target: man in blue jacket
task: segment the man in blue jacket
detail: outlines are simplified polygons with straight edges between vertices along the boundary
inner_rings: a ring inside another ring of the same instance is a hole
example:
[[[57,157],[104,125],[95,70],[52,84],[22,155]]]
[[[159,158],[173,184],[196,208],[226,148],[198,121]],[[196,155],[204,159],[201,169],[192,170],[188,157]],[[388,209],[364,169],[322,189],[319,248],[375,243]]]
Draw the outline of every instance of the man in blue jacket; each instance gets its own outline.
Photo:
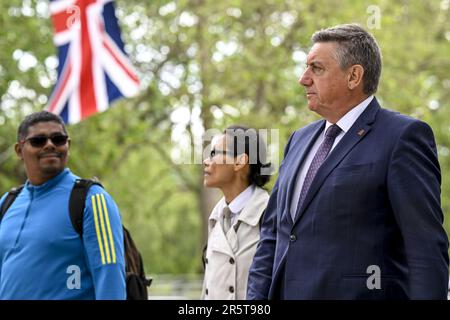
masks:
[[[261,239],[250,270],[248,284],[248,299],[446,299],[448,280],[448,240],[443,225],[443,216],[440,200],[440,170],[433,132],[427,123],[381,108],[375,96],[381,72],[381,54],[375,39],[361,27],[350,24],[319,31],[313,35],[313,45],[308,55],[306,68],[300,80],[305,89],[309,108],[323,118],[293,133],[286,147],[278,178],[269,200],[261,233]]]
[[[86,198],[82,236],[73,228],[68,210],[70,193],[77,177],[66,166],[70,144],[70,140],[63,122],[57,115],[44,111],[28,115],[18,128],[18,141],[15,146],[16,155],[24,162],[27,179],[25,186],[5,214],[0,223],[0,299],[126,299],[123,237],[120,213],[112,197],[101,186],[94,185],[90,188]],[[0,201],[0,205],[5,199],[5,194]]]

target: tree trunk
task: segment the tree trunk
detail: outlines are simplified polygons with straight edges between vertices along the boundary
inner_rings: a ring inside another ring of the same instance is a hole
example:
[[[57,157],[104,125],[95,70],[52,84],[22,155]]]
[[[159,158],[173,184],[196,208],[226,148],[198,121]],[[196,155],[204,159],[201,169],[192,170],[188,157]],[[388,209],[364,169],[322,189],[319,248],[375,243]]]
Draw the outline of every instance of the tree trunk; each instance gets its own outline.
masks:
[[[199,10],[195,12],[198,17],[196,41],[197,39],[198,46],[198,59],[200,70],[200,78],[202,85],[201,95],[202,115],[202,119],[205,130],[210,129],[213,122],[213,118],[210,109],[210,92],[211,58],[211,52],[207,42],[205,39],[205,33],[207,33],[207,28],[206,23],[207,19],[201,9],[203,4],[203,0],[199,0],[195,2]],[[200,213],[202,223],[201,242],[202,249],[207,244],[208,224],[208,219],[211,212],[220,197],[220,194],[217,189],[205,188],[203,185],[203,167],[199,172],[199,178],[198,182],[200,187],[198,194]],[[203,142],[203,151],[206,146]]]

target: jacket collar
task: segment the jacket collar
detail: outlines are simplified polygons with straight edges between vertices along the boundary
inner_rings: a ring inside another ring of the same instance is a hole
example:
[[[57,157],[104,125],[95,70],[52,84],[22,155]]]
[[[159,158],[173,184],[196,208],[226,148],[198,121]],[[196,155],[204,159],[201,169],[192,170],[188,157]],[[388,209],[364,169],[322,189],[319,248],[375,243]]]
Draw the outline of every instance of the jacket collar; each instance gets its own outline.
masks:
[[[259,187],[255,187],[255,189],[251,197],[248,202],[244,207],[237,219],[251,226],[256,226],[259,222],[263,208],[266,204],[267,200],[269,196],[267,192],[263,189]],[[216,205],[213,210],[209,219],[210,223],[217,223],[221,217],[221,210],[226,204],[223,196]]]
[[[63,170],[57,175],[51,179],[40,185],[32,185],[28,179],[25,184],[25,188],[31,192],[44,192],[55,186],[61,182],[66,176],[70,174],[70,169],[66,168]]]
[[[255,226],[259,223],[261,215],[267,203],[269,196],[267,192],[263,188],[256,187],[251,198],[240,214],[237,219],[251,226]]]

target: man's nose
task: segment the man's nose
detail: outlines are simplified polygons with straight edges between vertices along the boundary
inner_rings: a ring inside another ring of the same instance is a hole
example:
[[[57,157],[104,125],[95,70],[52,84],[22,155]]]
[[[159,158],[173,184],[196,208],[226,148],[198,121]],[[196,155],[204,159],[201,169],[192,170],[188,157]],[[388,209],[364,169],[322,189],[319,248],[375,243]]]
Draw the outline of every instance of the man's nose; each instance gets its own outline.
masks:
[[[312,85],[312,80],[309,73],[309,69],[306,69],[299,79],[299,84],[303,86],[308,86]]]
[[[43,149],[50,149],[48,148],[54,149],[57,147],[55,146],[50,138],[47,138],[44,147],[43,145]]]

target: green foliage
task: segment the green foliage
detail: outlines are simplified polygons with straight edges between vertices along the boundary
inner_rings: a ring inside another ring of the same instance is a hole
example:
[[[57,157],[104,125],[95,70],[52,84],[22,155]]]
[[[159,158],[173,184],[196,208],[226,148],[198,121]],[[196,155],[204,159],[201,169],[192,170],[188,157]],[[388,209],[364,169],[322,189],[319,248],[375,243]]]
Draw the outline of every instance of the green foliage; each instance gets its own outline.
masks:
[[[180,154],[193,157],[192,142],[201,139],[202,131],[211,128],[222,129],[235,122],[255,127],[279,130],[278,153],[281,159],[285,143],[294,130],[319,118],[307,109],[304,91],[297,82],[302,72],[312,33],[316,30],[340,23],[356,22],[366,26],[373,21],[374,10],[380,10],[379,28],[371,29],[383,51],[383,72],[377,96],[384,106],[421,119],[430,124],[436,136],[442,172],[442,204],[446,215],[445,226],[450,231],[447,214],[450,210],[450,71],[449,1],[408,1],[366,0],[362,1],[338,0],[291,0],[231,1],[195,0],[166,1],[116,0],[116,7],[126,47],[142,81],[142,91],[137,98],[121,100],[111,109],[68,128],[72,139],[70,167],[77,174],[84,177],[98,176],[119,205],[125,223],[131,231],[143,253],[147,271],[151,273],[193,273],[201,271],[200,259],[209,211],[207,202],[214,203],[215,199],[207,199],[202,191],[202,169],[200,164],[176,164]],[[56,76],[54,62],[55,51],[46,0],[11,0],[0,4],[0,170],[0,190],[5,191],[24,180],[25,175],[13,152],[17,125],[24,115],[44,107]]]

